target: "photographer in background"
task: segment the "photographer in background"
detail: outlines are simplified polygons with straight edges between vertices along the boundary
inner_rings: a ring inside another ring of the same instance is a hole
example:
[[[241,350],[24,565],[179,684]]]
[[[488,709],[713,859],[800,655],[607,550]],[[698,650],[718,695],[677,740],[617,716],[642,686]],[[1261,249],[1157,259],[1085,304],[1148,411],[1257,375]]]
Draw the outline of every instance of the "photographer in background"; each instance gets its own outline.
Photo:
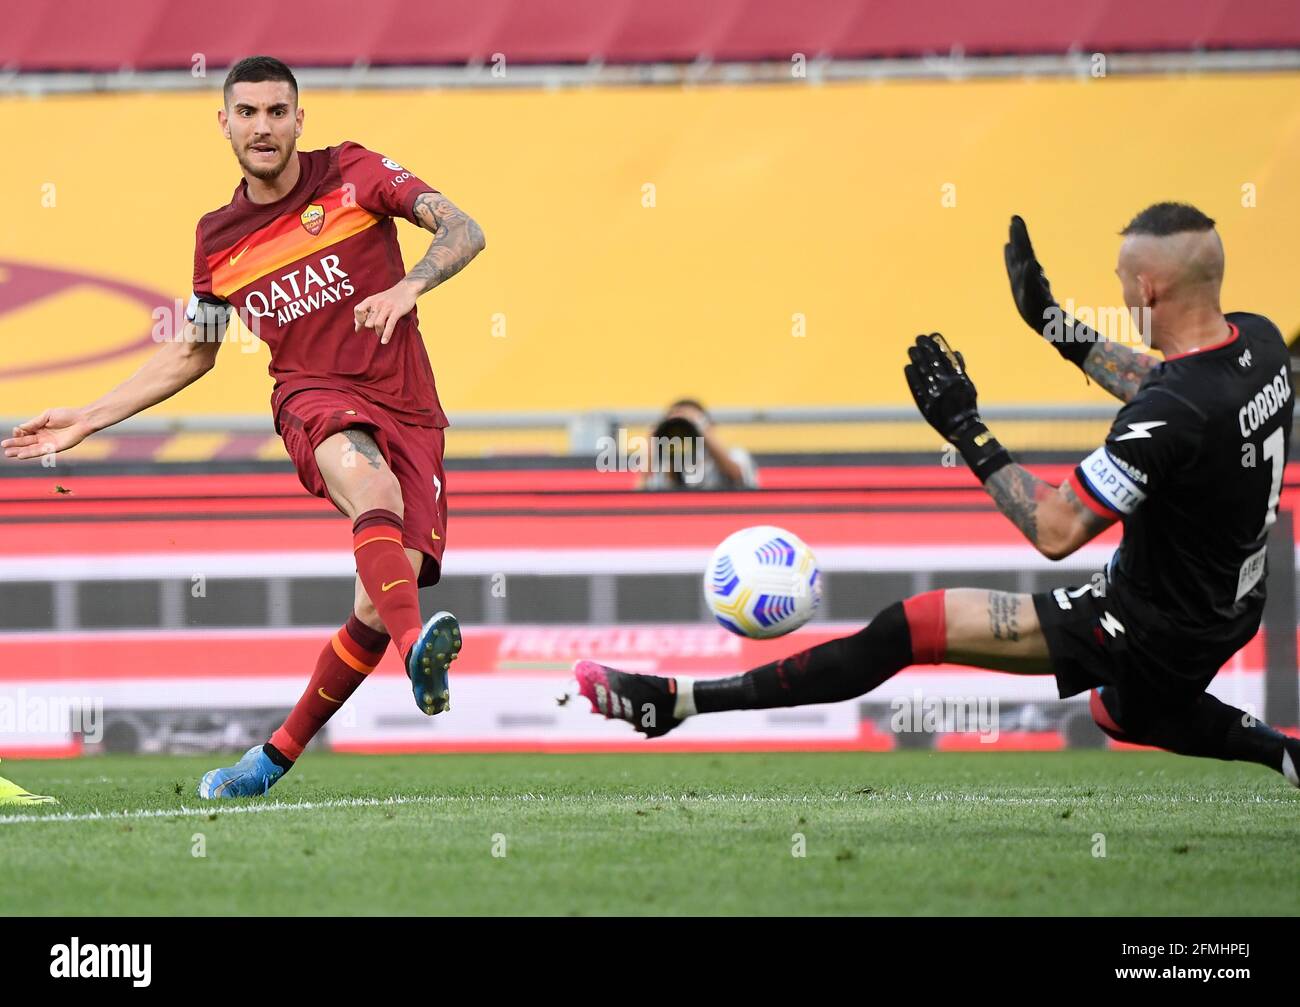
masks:
[[[750,454],[742,447],[728,447],[721,441],[711,418],[701,403],[692,399],[682,399],[673,403],[654,429],[650,443],[656,456],[673,459],[667,470],[653,471],[645,477],[642,488],[648,490],[713,490],[748,489],[757,487],[757,469]],[[703,444],[703,450],[680,451],[678,446]],[[670,445],[666,452],[658,446]]]

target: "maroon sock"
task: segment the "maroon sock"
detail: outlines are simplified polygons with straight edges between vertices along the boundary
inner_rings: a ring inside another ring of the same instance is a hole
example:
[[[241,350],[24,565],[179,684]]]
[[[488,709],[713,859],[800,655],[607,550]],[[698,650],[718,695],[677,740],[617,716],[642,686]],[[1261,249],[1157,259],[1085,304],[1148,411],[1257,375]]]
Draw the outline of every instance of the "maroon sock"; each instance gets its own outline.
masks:
[[[390,639],[388,635],[363,624],[354,613],[345,625],[328,642],[319,656],[314,673],[305,691],[284,723],[271,737],[270,743],[289,760],[296,760],[309,742],[366,678],[382,657]]]
[[[375,509],[361,514],[354,523],[354,550],[357,572],[389,635],[397,644],[399,653],[404,660],[422,628],[416,578],[402,546],[403,519],[389,510]]]

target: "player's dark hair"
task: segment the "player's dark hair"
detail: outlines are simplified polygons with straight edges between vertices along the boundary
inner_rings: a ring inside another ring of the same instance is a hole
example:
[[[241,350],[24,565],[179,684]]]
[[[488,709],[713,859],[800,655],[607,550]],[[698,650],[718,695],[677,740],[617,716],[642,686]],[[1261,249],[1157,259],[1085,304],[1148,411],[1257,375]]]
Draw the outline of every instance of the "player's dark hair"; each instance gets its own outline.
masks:
[[[249,56],[237,62],[227,74],[223,87],[223,99],[228,105],[233,84],[244,82],[282,81],[288,83],[293,91],[296,105],[298,93],[298,86],[294,75],[288,66],[278,59],[268,56]]]
[[[1125,236],[1134,235],[1147,235],[1161,237],[1186,232],[1200,232],[1215,228],[1215,221],[1191,205],[1177,202],[1161,202],[1148,207],[1137,214],[1120,233]]]

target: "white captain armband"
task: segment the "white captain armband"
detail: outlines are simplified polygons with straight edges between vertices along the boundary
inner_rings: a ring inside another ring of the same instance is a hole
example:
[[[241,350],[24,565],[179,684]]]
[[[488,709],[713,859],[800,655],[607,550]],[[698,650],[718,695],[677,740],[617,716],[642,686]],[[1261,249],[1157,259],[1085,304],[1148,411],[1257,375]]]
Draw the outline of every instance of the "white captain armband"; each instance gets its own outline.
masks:
[[[186,308],[186,319],[193,324],[204,339],[218,339],[223,338],[232,309],[229,304],[200,298],[196,295],[192,295]]]
[[[1130,476],[1103,445],[1079,463],[1079,470],[1085,482],[1085,489],[1109,509],[1122,516],[1131,515],[1146,498],[1146,493]]]

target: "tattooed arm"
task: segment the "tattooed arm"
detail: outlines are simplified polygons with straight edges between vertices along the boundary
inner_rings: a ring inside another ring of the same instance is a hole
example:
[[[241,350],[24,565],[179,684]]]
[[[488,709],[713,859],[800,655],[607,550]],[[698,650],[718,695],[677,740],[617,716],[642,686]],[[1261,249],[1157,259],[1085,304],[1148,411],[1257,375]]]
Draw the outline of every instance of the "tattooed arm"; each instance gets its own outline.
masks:
[[[1034,475],[1019,464],[1013,463],[998,469],[985,483],[985,488],[1001,511],[1043,555],[1052,560],[1059,560],[1069,555],[1111,525],[1115,520],[1102,517],[1082,502],[1068,482],[1056,487]]]
[[[412,310],[418,296],[439,285],[463,269],[486,245],[482,230],[477,223],[442,194],[430,191],[418,196],[412,210],[420,223],[434,234],[434,239],[425,255],[411,268],[406,277],[390,289],[367,297],[354,307],[354,324],[357,331],[364,327],[381,332],[381,345],[389,342],[398,320]]]
[[[426,255],[410,269],[406,277],[406,282],[418,285],[418,293],[424,293],[457,273],[485,248],[485,238],[479,225],[442,194],[437,192],[425,192],[417,198],[413,208],[414,214],[424,227],[434,233],[434,239]]]
[[[1092,508],[1077,497],[1069,481],[1055,488],[1014,461],[979,417],[974,384],[966,372],[964,358],[938,333],[919,336],[908,352],[910,363],[903,369],[908,387],[925,420],[959,451],[1001,511],[1043,555],[1054,560],[1068,556],[1115,521],[1099,502]]]
[[[1157,360],[1149,355],[1137,352],[1116,342],[1104,340],[1094,343],[1083,363],[1083,371],[1107,391],[1124,402],[1130,402],[1147,376],[1157,364]]]

